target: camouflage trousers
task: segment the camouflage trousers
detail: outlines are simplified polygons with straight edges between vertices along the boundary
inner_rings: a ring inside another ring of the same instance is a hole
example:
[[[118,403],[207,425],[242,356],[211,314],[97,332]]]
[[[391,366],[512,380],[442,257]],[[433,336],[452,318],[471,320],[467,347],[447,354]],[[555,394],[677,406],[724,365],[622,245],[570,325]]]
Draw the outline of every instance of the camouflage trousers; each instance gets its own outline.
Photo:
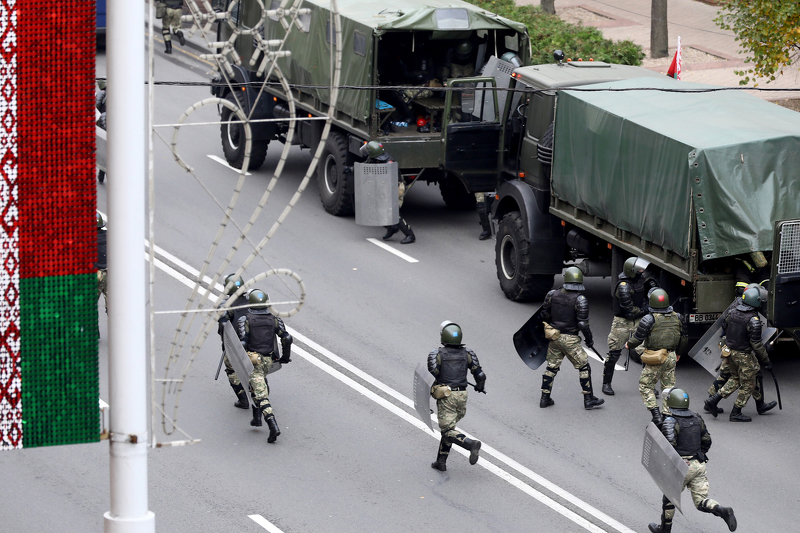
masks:
[[[684,459],[689,468],[683,482],[683,488],[689,488],[694,505],[698,510],[702,507],[709,509],[713,508],[719,505],[716,501],[708,498],[709,485],[706,473],[706,464],[696,459]],[[665,505],[664,516],[670,524],[675,514],[674,506],[670,505],[668,508]]]
[[[182,9],[176,9],[166,8],[164,16],[162,20],[162,33],[165,41],[171,41],[170,28],[174,31],[177,31],[181,29],[181,23]]]
[[[659,380],[662,386],[662,390],[669,387],[674,387],[675,383],[675,371],[677,358],[674,351],[669,351],[667,358],[661,365],[644,365],[639,382],[639,390],[645,405],[649,411],[659,406],[655,396],[655,387]]]
[[[623,317],[614,316],[610,331],[607,340],[609,351],[622,350],[625,344],[629,339],[631,335],[637,328],[637,322],[634,320],[629,320]]]
[[[97,299],[99,300],[101,293],[104,297],[105,308],[106,314],[108,311],[108,306],[107,283],[107,269],[101,269],[97,271]]]
[[[708,391],[709,397],[719,391],[731,377],[735,372],[730,361],[730,357],[723,357],[717,378],[713,381]],[[752,392],[752,397],[757,401],[761,401],[763,398],[763,381],[760,369],[756,376],[755,386]]]
[[[578,335],[574,335],[561,333],[558,339],[550,340],[546,357],[547,365],[543,378],[542,392],[550,395],[552,388],[552,383],[556,374],[560,369],[560,365],[565,357],[572,363],[575,369],[579,370],[579,378],[582,384],[589,380],[588,360],[588,356],[582,346],[581,339]],[[582,393],[587,394],[585,387]]]
[[[730,377],[718,392],[723,398],[727,398],[738,389],[738,394],[734,405],[739,408],[743,408],[753,393],[756,385],[756,377],[760,369],[756,356],[751,352],[731,350],[728,365],[730,373]]]
[[[450,449],[453,443],[463,443],[467,437],[455,429],[458,422],[465,416],[468,396],[468,392],[466,391],[452,391],[449,397],[442,398],[437,400],[437,417],[442,437],[440,443],[439,450],[439,454],[445,455],[449,454]]]
[[[251,390],[251,395],[254,405],[261,409],[265,417],[273,414],[273,410],[269,400],[269,388],[267,380],[267,375],[273,363],[271,356],[262,355],[256,352],[248,351],[247,353],[252,361],[256,361],[259,363],[254,365],[254,369],[249,378],[249,383]]]
[[[241,382],[235,371],[232,366],[226,354],[224,357],[225,372],[228,378],[230,384],[234,387],[239,386]]]

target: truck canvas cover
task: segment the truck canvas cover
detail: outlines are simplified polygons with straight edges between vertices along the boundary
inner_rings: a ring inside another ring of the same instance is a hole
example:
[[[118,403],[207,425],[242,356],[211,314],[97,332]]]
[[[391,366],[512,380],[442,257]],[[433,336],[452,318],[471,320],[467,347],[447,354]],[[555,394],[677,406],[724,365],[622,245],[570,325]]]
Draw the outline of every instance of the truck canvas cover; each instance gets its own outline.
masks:
[[[774,220],[800,218],[800,114],[736,90],[704,92],[717,87],[664,78],[640,78],[593,85],[577,90],[560,91],[556,113],[552,189],[554,196],[687,259],[696,219],[701,261],[756,251],[771,251]]]
[[[466,32],[478,30],[512,30],[526,41],[519,46],[529,47],[526,25],[500,17],[460,0],[426,0],[422,2],[410,0],[399,0],[389,4],[381,0],[338,0],[337,5],[342,27],[342,61],[341,84],[345,86],[366,86],[379,84],[373,77],[375,39],[389,31],[407,32],[411,41],[413,32],[431,32],[439,34],[440,38],[458,38]],[[299,7],[312,9],[312,13],[301,17],[309,31],[302,31],[293,26],[287,38],[285,48],[292,51],[291,57],[279,60],[279,65],[291,83],[330,86],[331,50],[329,43],[333,40],[334,32],[330,31],[330,2],[321,0],[307,0]],[[345,90],[340,93],[336,108],[346,115],[366,121],[373,108],[371,90]],[[279,22],[267,18],[264,37],[268,39],[283,39],[287,32]],[[329,89],[302,89],[327,104]],[[436,10],[447,10],[454,17],[445,18]],[[281,4],[278,0],[272,0],[272,10]]]

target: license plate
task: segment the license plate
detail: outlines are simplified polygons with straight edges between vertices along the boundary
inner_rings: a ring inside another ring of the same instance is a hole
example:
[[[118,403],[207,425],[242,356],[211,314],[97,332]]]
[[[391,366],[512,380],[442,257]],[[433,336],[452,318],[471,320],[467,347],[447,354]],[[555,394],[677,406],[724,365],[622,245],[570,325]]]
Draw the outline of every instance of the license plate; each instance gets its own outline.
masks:
[[[696,314],[689,314],[689,323],[712,323],[716,321],[720,317],[722,313],[700,313]]]

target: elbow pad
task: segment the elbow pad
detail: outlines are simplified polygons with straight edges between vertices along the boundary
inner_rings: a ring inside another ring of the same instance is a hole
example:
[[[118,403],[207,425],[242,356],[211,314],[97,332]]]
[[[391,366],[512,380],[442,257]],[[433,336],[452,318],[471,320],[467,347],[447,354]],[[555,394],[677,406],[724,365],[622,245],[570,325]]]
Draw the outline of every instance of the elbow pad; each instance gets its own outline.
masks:
[[[673,416],[669,416],[665,418],[661,428],[661,430],[664,435],[669,442],[674,445],[677,441],[677,436],[675,430],[676,420]]]

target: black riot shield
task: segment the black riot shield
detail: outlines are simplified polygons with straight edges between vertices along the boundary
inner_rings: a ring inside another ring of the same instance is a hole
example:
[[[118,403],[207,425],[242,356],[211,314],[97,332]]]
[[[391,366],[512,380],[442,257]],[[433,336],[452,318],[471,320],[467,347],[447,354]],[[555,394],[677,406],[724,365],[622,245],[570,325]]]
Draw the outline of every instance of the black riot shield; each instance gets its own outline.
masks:
[[[653,422],[650,422],[646,429],[643,446],[642,463],[663,494],[670,500],[681,513],[681,494],[685,477],[689,467]]]
[[[546,355],[549,341],[545,338],[541,306],[526,323],[514,334],[513,339],[514,345],[523,362],[530,368],[534,370],[538,369],[546,359]]]
[[[431,405],[431,388],[435,380],[434,376],[420,363],[418,363],[414,373],[413,396],[415,409],[421,420],[433,431],[435,430],[431,415],[432,414]]]

